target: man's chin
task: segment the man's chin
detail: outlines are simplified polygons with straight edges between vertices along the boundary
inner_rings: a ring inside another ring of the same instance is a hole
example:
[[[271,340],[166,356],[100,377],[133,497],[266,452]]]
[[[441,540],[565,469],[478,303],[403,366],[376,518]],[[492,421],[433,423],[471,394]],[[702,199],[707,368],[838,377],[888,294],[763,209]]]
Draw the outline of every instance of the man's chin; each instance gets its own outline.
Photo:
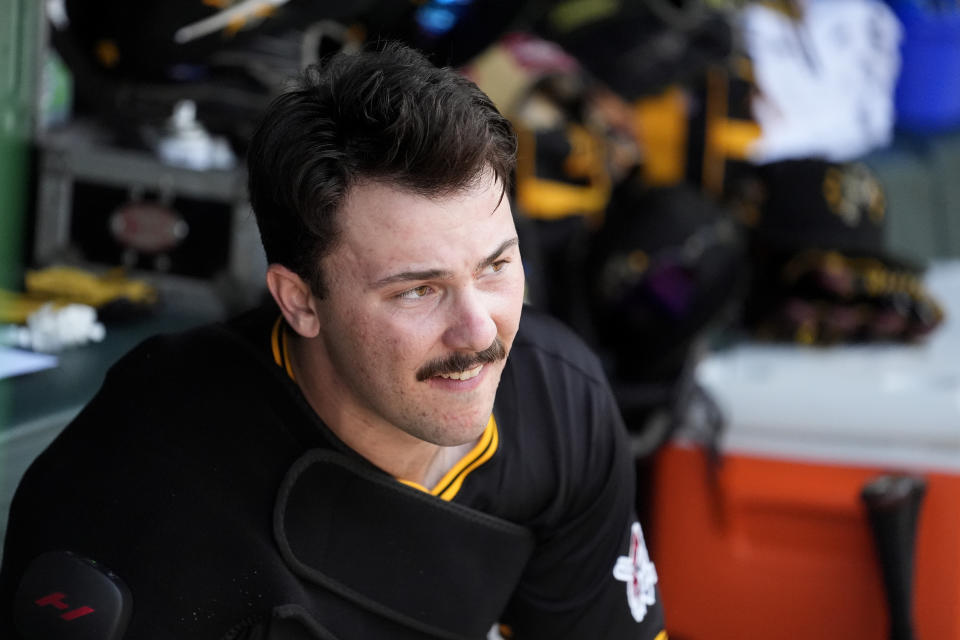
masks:
[[[435,445],[447,447],[460,446],[476,442],[484,433],[490,418],[489,410],[482,417],[478,417],[468,423],[437,425],[431,433],[425,434],[421,438]]]

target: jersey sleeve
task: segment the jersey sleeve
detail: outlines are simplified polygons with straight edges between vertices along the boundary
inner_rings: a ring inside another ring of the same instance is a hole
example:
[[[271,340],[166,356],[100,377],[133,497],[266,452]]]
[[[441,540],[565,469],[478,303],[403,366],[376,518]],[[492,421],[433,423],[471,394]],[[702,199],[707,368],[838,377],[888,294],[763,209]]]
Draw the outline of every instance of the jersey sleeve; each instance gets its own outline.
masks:
[[[647,552],[643,534],[635,514],[636,476],[625,427],[609,386],[601,374],[585,383],[576,377],[552,381],[563,388],[554,398],[565,398],[554,416],[558,422],[569,421],[565,445],[554,452],[557,467],[564,478],[559,484],[556,512],[538,532],[539,543],[504,620],[517,640],[603,638],[607,640],[664,640],[666,636],[655,570]]]

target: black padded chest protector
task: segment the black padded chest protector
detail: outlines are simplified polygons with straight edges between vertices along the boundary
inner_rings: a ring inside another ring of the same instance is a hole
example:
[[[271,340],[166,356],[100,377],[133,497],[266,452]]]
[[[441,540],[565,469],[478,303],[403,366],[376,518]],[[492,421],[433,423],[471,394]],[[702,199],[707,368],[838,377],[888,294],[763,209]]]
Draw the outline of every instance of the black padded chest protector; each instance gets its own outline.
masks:
[[[292,465],[279,492],[274,514],[274,532],[284,560],[299,577],[333,592],[368,611],[432,638],[483,638],[502,613],[534,548],[533,534],[523,527],[412,489],[337,452],[317,449],[307,452]]]

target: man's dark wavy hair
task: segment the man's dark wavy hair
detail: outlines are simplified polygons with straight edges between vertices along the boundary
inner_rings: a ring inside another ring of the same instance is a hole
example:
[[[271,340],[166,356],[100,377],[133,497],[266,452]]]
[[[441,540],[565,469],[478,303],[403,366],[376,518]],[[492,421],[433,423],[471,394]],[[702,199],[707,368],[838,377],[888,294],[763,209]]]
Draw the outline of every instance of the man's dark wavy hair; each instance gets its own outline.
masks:
[[[473,185],[489,169],[507,190],[516,158],[516,139],[511,126],[490,100],[475,84],[451,69],[436,67],[421,54],[398,43],[353,54],[341,53],[306,69],[295,85],[272,102],[252,138],[248,152],[249,192],[268,262],[282,264],[299,275],[319,298],[326,294],[320,260],[334,248],[338,236],[337,213],[350,189],[361,181],[380,181],[410,192],[430,197],[449,196]]]

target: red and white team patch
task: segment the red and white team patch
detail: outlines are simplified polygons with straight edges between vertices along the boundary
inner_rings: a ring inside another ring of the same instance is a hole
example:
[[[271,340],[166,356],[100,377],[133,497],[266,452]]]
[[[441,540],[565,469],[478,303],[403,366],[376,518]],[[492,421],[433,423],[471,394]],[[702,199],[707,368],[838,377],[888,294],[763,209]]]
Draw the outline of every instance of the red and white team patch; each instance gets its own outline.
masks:
[[[629,555],[619,557],[613,569],[613,576],[618,580],[626,582],[626,589],[627,599],[632,615],[637,622],[641,622],[645,617],[649,607],[656,603],[656,591],[657,575],[656,570],[649,557],[640,524],[634,523],[631,529],[631,535]]]

